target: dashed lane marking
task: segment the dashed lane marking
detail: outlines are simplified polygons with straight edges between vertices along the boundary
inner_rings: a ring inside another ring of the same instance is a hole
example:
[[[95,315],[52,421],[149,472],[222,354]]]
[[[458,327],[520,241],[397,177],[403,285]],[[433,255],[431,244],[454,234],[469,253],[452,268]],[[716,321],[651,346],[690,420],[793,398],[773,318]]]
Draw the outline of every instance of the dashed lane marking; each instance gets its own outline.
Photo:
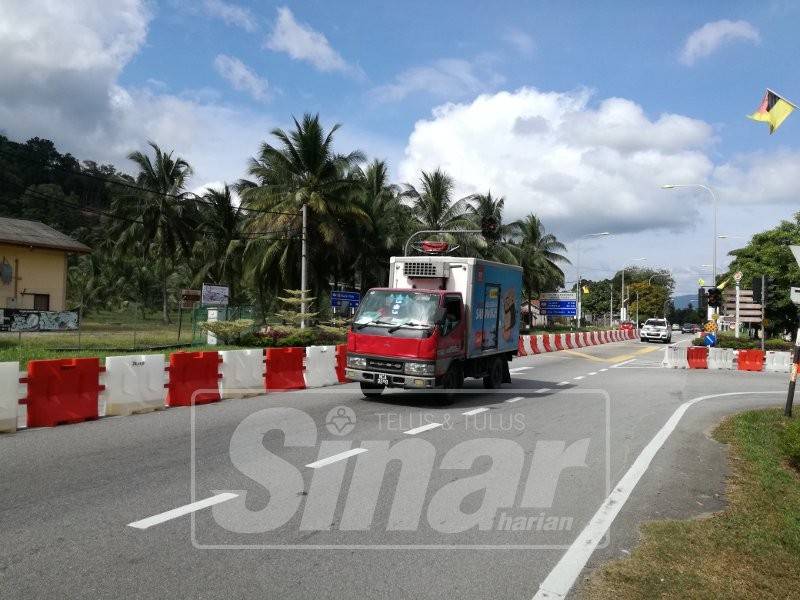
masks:
[[[203,500],[198,501],[143,519],[128,524],[127,526],[138,529],[147,529],[153,526],[179,517],[238,497],[238,494],[226,492],[209,497]]]
[[[442,427],[442,423],[430,423],[425,425],[405,431],[404,433],[408,435],[415,435],[419,433],[440,427]]]
[[[462,415],[466,416],[470,416],[482,413],[488,411],[489,409],[485,407],[480,407],[482,408],[478,408],[467,411],[462,413]]]
[[[355,448],[308,464],[305,467],[316,469],[348,458],[355,455],[367,452],[367,448]]]

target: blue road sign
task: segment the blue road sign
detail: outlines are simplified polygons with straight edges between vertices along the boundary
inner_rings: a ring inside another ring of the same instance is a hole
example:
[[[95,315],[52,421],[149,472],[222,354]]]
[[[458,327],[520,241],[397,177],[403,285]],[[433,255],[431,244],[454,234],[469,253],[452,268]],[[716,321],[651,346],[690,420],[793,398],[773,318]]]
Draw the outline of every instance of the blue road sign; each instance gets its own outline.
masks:
[[[544,316],[571,316],[573,317],[577,315],[577,302],[574,300],[540,300],[540,314]]]
[[[357,308],[360,302],[361,296],[359,292],[343,291],[331,291],[331,306],[339,308]]]

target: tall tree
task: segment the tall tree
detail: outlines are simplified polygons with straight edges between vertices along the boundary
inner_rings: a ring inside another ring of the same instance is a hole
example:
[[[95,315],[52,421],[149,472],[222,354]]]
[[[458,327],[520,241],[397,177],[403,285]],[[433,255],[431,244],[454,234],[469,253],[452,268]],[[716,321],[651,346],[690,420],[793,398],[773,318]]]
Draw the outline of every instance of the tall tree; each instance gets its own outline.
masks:
[[[143,189],[114,199],[114,210],[123,221],[118,240],[121,248],[130,248],[140,241],[145,249],[156,258],[161,286],[162,316],[164,323],[169,323],[168,287],[169,267],[179,249],[187,256],[192,243],[197,222],[197,206],[185,189],[186,181],[193,171],[187,161],[180,157],[174,157],[172,152],[164,152],[156,143],[149,141],[153,157],[138,151],[131,152],[128,157],[139,167],[135,182]]]
[[[271,130],[276,146],[264,141],[257,156],[250,160],[248,171],[252,179],[241,181],[238,186],[245,208],[256,210],[245,229],[254,238],[248,241],[245,253],[249,278],[262,289],[268,279],[273,290],[297,287],[300,260],[301,208],[307,204],[309,227],[308,248],[309,280],[316,294],[325,289],[340,260],[330,260],[351,252],[359,240],[344,238],[345,223],[366,222],[366,215],[353,199],[357,183],[354,171],[364,157],[360,151],[354,151],[344,155],[335,153],[333,145],[334,135],[341,125],[336,124],[326,133],[317,115],[306,114],[301,121],[294,120],[294,129],[288,132],[281,129]]]
[[[411,201],[414,228],[418,231],[429,230],[467,229],[472,228],[472,222],[469,216],[469,202],[467,198],[453,200],[454,182],[452,177],[438,168],[431,172],[422,171],[418,187],[407,183],[401,196]],[[470,244],[475,245],[475,235],[460,236],[458,240],[461,244]],[[454,237],[446,234],[443,238],[452,241]]]
[[[494,230],[483,234],[483,240],[478,240],[478,251],[483,258],[516,265],[518,261],[513,247],[515,238],[519,236],[519,222],[504,223],[503,214],[505,198],[501,197],[493,197],[491,191],[486,194],[476,194],[470,197],[467,212],[471,219],[472,228],[481,229],[484,223],[493,222],[495,226]]]

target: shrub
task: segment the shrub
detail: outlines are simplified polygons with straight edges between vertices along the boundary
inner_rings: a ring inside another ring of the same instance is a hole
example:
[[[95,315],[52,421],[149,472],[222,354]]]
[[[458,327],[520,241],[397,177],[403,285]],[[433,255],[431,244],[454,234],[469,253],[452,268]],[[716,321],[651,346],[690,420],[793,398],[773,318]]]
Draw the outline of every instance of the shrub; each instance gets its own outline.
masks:
[[[219,340],[225,344],[229,344],[239,341],[244,334],[253,328],[254,321],[249,319],[240,319],[231,321],[211,321],[201,323],[201,328],[205,331],[214,334]]]
[[[784,351],[789,351],[793,349],[793,343],[778,338],[771,339],[765,340],[765,350]]]

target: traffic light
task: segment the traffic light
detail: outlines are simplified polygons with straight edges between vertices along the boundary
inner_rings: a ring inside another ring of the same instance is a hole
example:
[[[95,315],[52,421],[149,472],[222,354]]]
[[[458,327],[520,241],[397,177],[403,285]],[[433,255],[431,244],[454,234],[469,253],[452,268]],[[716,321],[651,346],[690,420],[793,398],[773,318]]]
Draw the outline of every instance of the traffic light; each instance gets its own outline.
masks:
[[[768,301],[776,296],[778,288],[774,277],[764,277],[763,280],[761,275],[753,278],[752,282],[753,300],[757,303],[761,303],[763,293],[765,301]],[[762,281],[766,286],[766,288],[762,290]]]
[[[759,303],[761,302],[762,294],[762,277],[760,276],[753,277],[751,289],[752,288],[754,302]]]
[[[708,289],[707,296],[707,305],[713,308],[718,308],[722,306],[722,295],[721,290],[715,287]]]

